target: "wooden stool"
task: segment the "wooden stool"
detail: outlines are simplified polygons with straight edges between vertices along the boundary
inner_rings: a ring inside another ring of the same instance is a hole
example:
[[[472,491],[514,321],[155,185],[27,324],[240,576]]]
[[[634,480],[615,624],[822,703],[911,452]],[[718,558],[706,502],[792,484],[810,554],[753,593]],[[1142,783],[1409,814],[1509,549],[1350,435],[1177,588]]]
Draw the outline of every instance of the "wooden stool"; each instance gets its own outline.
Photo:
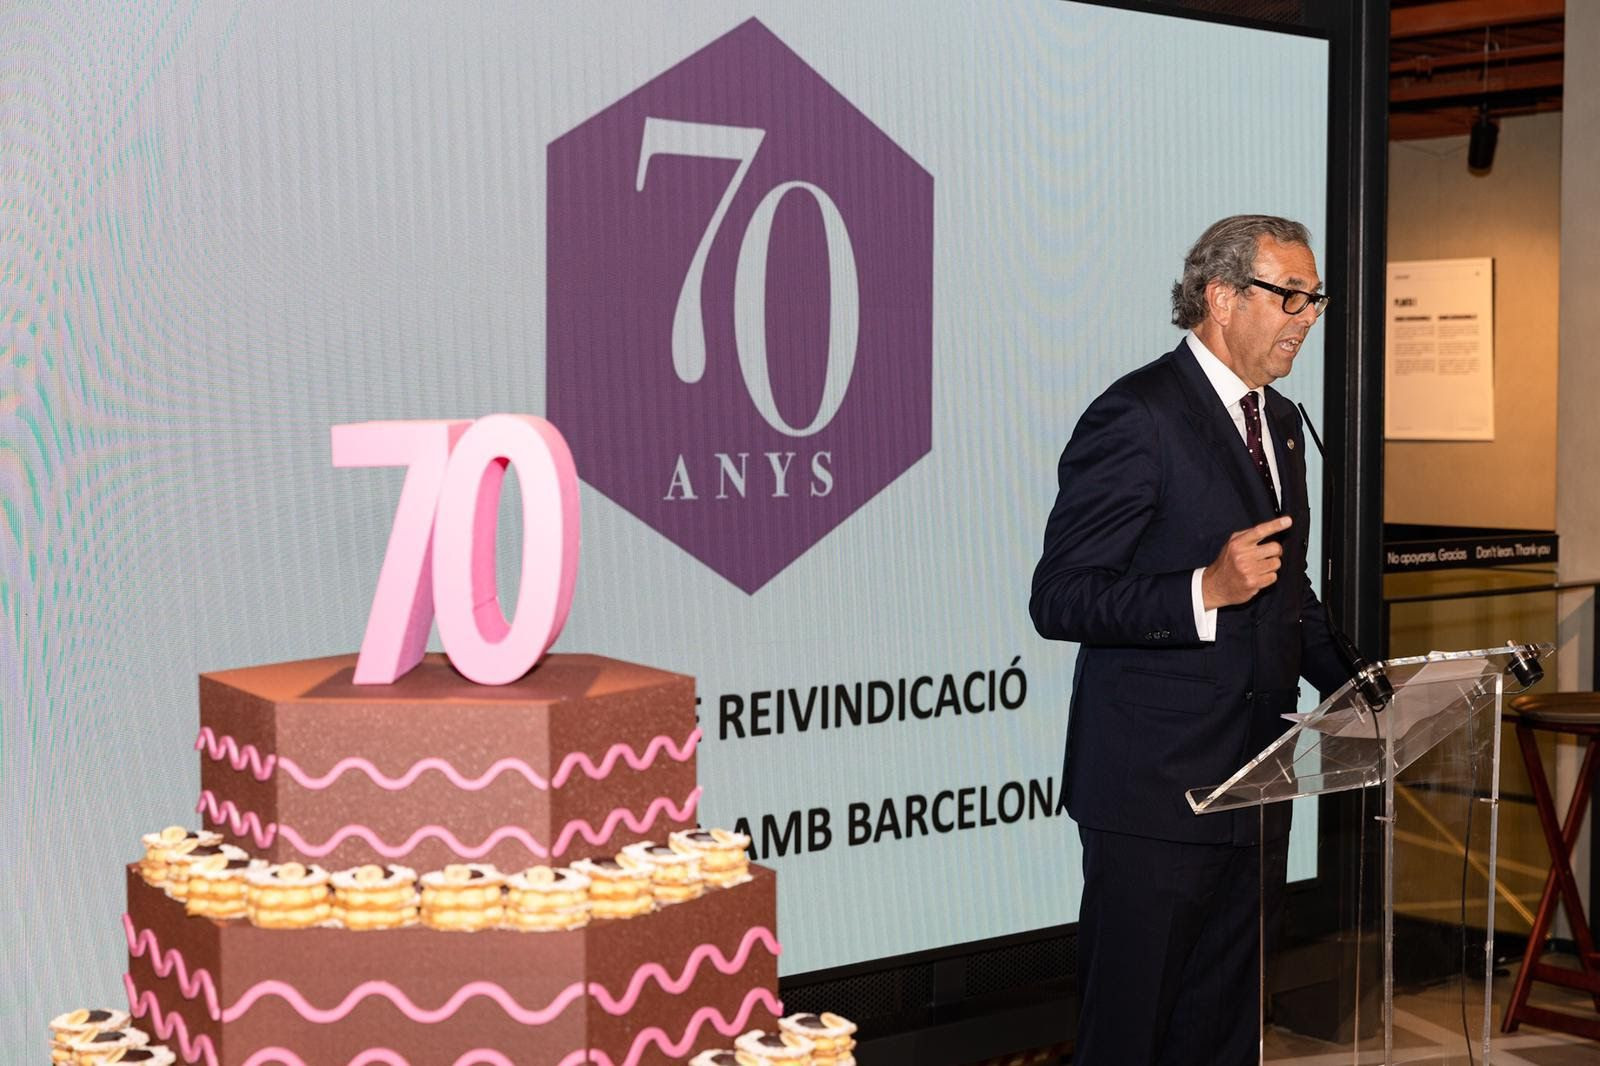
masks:
[[[1570,862],[1592,789],[1600,745],[1600,692],[1518,696],[1509,704],[1516,721],[1516,731],[1552,862],[1501,1030],[1510,1034],[1523,1022],[1600,1041],[1600,1017],[1588,1018],[1529,1005],[1527,1001],[1534,980],[1589,992],[1600,1015],[1600,961]],[[1577,784],[1564,821],[1557,823],[1554,801],[1534,737],[1539,730],[1588,738]],[[1558,901],[1564,906],[1576,941],[1581,969],[1562,968],[1540,962]]]

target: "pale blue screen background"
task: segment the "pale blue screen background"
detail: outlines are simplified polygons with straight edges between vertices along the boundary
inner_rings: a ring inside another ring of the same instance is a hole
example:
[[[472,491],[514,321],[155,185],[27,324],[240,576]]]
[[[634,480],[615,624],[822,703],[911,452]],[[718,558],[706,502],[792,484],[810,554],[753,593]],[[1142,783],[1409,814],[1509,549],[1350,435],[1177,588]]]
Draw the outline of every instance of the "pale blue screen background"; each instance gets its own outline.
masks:
[[[1019,656],[1029,691],[1017,711],[735,741],[709,736],[699,752],[704,822],[722,825],[821,806],[835,812],[833,846],[778,858],[783,973],[797,973],[1074,921],[1079,898],[1077,833],[1064,817],[850,848],[842,841],[847,804],[1012,781],[1058,783],[1074,648],[1037,639],[1025,608],[1059,452],[1083,406],[1112,379],[1174,346],[1167,294],[1189,244],[1216,217],[1249,210],[1303,219],[1324,251],[1327,45],[1318,40],[1046,0],[554,5],[20,4],[0,21],[0,543],[0,806],[4,807],[0,1029],[32,1043],[58,1011],[123,1000],[122,865],[138,857],[140,833],[197,820],[196,675],[206,670],[353,651],[360,641],[402,473],[333,469],[327,428],[349,421],[544,412],[544,153],[549,142],[753,14],[934,176],[933,451],[753,596],[736,588],[586,486],[583,552],[574,611],[556,650],[598,651],[695,675],[708,706],[722,693],[1004,668]],[[1316,413],[1324,407],[1319,330],[1281,389]],[[1298,820],[1293,874],[1314,874],[1314,810]]]

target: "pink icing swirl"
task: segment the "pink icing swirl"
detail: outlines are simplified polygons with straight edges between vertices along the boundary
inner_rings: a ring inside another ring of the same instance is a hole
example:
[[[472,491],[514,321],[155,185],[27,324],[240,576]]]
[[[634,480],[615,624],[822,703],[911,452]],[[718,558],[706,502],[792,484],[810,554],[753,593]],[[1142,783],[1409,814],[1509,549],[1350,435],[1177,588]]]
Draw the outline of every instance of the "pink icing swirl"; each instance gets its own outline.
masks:
[[[249,835],[259,849],[270,847],[279,832],[278,823],[263,823],[256,812],[244,812],[231,800],[219,804],[214,793],[204,789],[195,810],[205,812],[214,825],[225,823],[235,836]]]
[[[219,1066],[215,1046],[208,1034],[192,1037],[182,1016],[174,1013],[164,1015],[156,997],[150,992],[138,992],[130,977],[125,976],[124,981],[130,1004],[130,1012],[136,1018],[150,1017],[150,1024],[162,1041],[170,1041],[177,1034],[182,1057],[187,1064],[203,1060],[209,1066]],[[310,1066],[304,1059],[289,1049],[275,1046],[257,1050],[245,1060],[244,1066]],[[358,1053],[346,1066],[412,1066],[405,1057],[389,1048],[371,1048]],[[497,1050],[482,1048],[469,1051],[456,1059],[452,1066],[517,1066],[513,1061]],[[570,1053],[561,1060],[559,1066],[575,1066],[592,1061],[588,1049],[580,1049]]]
[[[702,1027],[709,1022],[719,1034],[729,1037],[736,1036],[745,1030],[750,1017],[758,1005],[764,1006],[775,1017],[783,1016],[783,1004],[768,989],[757,987],[748,992],[740,1008],[731,1019],[712,1007],[702,1007],[694,1013],[681,1038],[675,1042],[664,1029],[654,1026],[645,1029],[634,1039],[628,1054],[620,1064],[598,1049],[589,1049],[589,1055],[598,1066],[636,1066],[653,1043],[671,1059],[682,1059],[693,1046]]]
[[[578,1049],[561,1058],[559,1066],[578,1066],[587,1062],[603,1066],[636,1066],[653,1043],[671,1058],[680,1058],[695,1044],[700,1030],[709,1022],[720,1035],[732,1037],[744,1030],[757,1005],[764,1006],[775,1018],[783,1015],[783,1004],[766,988],[754,988],[745,996],[740,1008],[731,1019],[712,1007],[702,1007],[693,1014],[682,1036],[675,1042],[667,1031],[657,1026],[648,1027],[636,1036],[627,1055],[620,1063],[599,1049]],[[132,1016],[142,1019],[149,1015],[151,1026],[164,1042],[177,1034],[183,1058],[191,1063],[204,1059],[208,1066],[217,1066],[215,1047],[208,1034],[192,1037],[183,1018],[175,1013],[163,1015],[158,999],[149,991],[139,991],[128,974],[123,977]],[[245,1061],[245,1066],[308,1066],[304,1059],[286,1048],[271,1047],[258,1050]],[[388,1048],[372,1048],[359,1053],[346,1066],[412,1066],[408,1059]],[[475,1049],[458,1058],[452,1066],[511,1066],[511,1061],[493,1049]]]
[[[212,824],[226,823],[235,836],[249,835],[259,848],[268,848],[280,833],[298,853],[318,858],[328,855],[347,839],[357,836],[385,858],[399,858],[410,854],[423,839],[439,838],[458,856],[471,859],[482,858],[504,840],[516,840],[539,859],[563,856],[575,836],[581,835],[592,845],[603,845],[615,834],[618,825],[626,824],[633,833],[646,833],[664,811],[676,822],[688,821],[696,807],[702,791],[697,785],[680,804],[674,804],[671,797],[663,796],[651,801],[642,816],[620,807],[609,813],[598,830],[584,818],[570,820],[558,833],[553,847],[545,847],[519,826],[501,826],[478,845],[468,845],[443,826],[429,825],[418,829],[397,846],[383,840],[368,826],[357,824],[343,826],[321,843],[310,842],[291,826],[262,820],[256,812],[241,810],[233,800],[219,801],[211,789],[204,790],[195,810],[205,812]]]
[[[247,744],[241,747],[232,735],[219,738],[210,727],[202,727],[194,745],[195,750],[202,750],[214,761],[221,761],[225,756],[231,768],[238,772],[249,765],[252,775],[259,781],[264,781],[274,773],[278,758],[275,754],[263,756],[253,744]]]
[[[179,987],[184,997],[191,1000],[203,995],[208,1016],[215,1020],[221,1017],[217,990],[211,974],[203,968],[196,968],[191,974],[180,951],[175,948],[162,954],[157,938],[152,930],[138,931],[130,916],[125,913],[122,920],[129,951],[134,958],[142,957],[148,950],[155,973],[164,979],[177,969]]]
[[[123,980],[128,999],[130,1014],[137,1019],[142,1019],[148,1014],[150,1018],[150,1026],[161,1040],[170,1041],[176,1032],[179,1042],[179,1049],[186,1062],[192,1063],[202,1058],[211,1066],[216,1066],[217,1058],[214,1045],[209,1035],[191,1036],[184,1018],[176,1012],[163,1015],[159,1002],[152,992],[138,990],[130,975],[125,974]]]
[[[388,1000],[400,1013],[413,1022],[433,1024],[446,1020],[458,1012],[464,1003],[479,997],[491,999],[511,1018],[520,1024],[534,1026],[547,1024],[562,1013],[573,1001],[582,998],[585,990],[581,982],[572,983],[542,1009],[532,1010],[522,1007],[503,986],[491,981],[473,981],[462,986],[440,1007],[431,1009],[420,1007],[401,989],[387,981],[365,981],[353,988],[337,1006],[325,1009],[316,1008],[295,988],[281,981],[269,980],[254,985],[234,1004],[222,1012],[221,1021],[232,1022],[249,1010],[258,1000],[270,996],[281,998],[301,1017],[313,1023],[326,1024],[343,1020],[367,997],[380,997]]]
[[[541,1010],[531,1010],[518,1003],[503,986],[482,980],[463,985],[445,1004],[432,1010],[419,1007],[403,991],[388,982],[368,981],[357,986],[335,1007],[323,1009],[311,1005],[298,990],[281,981],[271,980],[255,984],[226,1009],[220,1009],[216,987],[210,974],[203,967],[190,971],[180,951],[175,948],[163,953],[153,930],[138,930],[129,915],[123,915],[123,927],[131,955],[139,958],[149,951],[157,975],[165,979],[176,970],[180,990],[186,999],[204,997],[207,1015],[214,1020],[233,1022],[264,997],[275,996],[284,1000],[307,1021],[324,1024],[344,1019],[362,1000],[373,997],[385,998],[410,1020],[422,1023],[440,1022],[456,1013],[465,1002],[478,996],[492,999],[521,1024],[535,1025],[547,1023],[585,993],[594,998],[601,1008],[616,1017],[625,1014],[635,1006],[646,983],[653,980],[668,993],[681,996],[692,984],[706,961],[727,976],[742,970],[758,943],[776,957],[782,949],[772,931],[762,925],[748,929],[731,959],[713,944],[704,943],[691,950],[676,979],[658,962],[642,964],[632,976],[622,997],[615,997],[599,982],[574,982]]]
[[[306,1062],[293,1052],[283,1047],[269,1047],[258,1050],[245,1060],[244,1066],[307,1066]],[[386,1048],[374,1048],[363,1051],[350,1061],[346,1066],[411,1066],[410,1061],[394,1050]],[[453,1066],[517,1066],[514,1062],[499,1051],[492,1049],[480,1048],[468,1051],[454,1061]],[[590,1061],[587,1049],[579,1049],[562,1059],[559,1066],[577,1066]]]
[[[317,777],[302,769],[292,758],[271,754],[263,756],[254,745],[240,746],[233,736],[218,737],[210,727],[203,727],[195,743],[196,750],[203,750],[213,761],[225,760],[236,771],[248,770],[259,781],[266,781],[279,767],[302,787],[312,791],[329,788],[344,772],[359,771],[384,790],[397,791],[411,786],[425,771],[439,771],[457,788],[467,792],[483,790],[503,773],[517,773],[536,789],[559,789],[578,771],[596,782],[609,777],[620,760],[636,771],[647,770],[664,750],[674,761],[683,762],[693,754],[703,734],[696,728],[680,744],[664,734],[651,740],[642,753],[625,743],[614,744],[597,763],[584,751],[566,755],[549,782],[522,759],[501,758],[480,776],[470,779],[445,760],[433,756],[418,761],[397,777],[386,775],[371,760],[353,756],[340,759],[327,773]]]
[[[713,966],[724,975],[731,975],[742,970],[758,942],[763,944],[774,957],[781,953],[781,946],[772,932],[762,925],[748,929],[731,960],[714,945],[707,943],[696,947],[689,955],[677,979],[673,979],[662,965],[653,962],[642,965],[634,973],[623,996],[614,998],[598,981],[589,983],[588,992],[606,1012],[616,1016],[624,1015],[635,1006],[647,981],[654,980],[665,992],[679,996],[692,984],[704,962],[710,960]]]

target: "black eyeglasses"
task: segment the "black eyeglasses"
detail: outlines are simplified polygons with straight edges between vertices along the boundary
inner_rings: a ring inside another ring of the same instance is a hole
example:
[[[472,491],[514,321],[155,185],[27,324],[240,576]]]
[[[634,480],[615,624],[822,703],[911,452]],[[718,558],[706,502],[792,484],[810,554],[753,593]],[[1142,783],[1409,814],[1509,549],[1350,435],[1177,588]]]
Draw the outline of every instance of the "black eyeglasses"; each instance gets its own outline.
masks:
[[[1320,316],[1326,309],[1330,298],[1329,294],[1281,287],[1252,277],[1248,283],[1273,293],[1281,297],[1284,313],[1291,315],[1296,315],[1302,312],[1308,305],[1312,307],[1316,315]]]

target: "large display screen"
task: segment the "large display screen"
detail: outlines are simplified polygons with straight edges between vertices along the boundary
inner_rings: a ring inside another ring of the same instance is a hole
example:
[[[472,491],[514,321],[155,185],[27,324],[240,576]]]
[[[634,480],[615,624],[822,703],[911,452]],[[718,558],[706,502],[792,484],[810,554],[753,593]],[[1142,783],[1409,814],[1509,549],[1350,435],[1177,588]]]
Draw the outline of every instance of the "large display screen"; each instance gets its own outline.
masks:
[[[3,806],[4,1031],[33,1034],[56,1011],[120,998],[122,864],[138,857],[140,833],[199,820],[198,672],[353,651],[360,642],[404,472],[333,467],[329,426],[374,419],[471,418],[501,410],[546,415],[568,436],[582,480],[582,558],[572,616],[555,649],[593,651],[694,675],[699,685],[701,821],[750,831],[755,857],[779,870],[781,969],[791,975],[1072,922],[1079,902],[1078,834],[1056,805],[1075,648],[1038,639],[1026,608],[1060,450],[1084,406],[1113,379],[1175,346],[1168,294],[1189,244],[1218,216],[1263,211],[1305,220],[1323,251],[1328,63],[1326,41],[1054,0],[813,0],[807,3],[172,4],[53,6],[5,16],[0,256],[0,802]],[[1282,391],[1322,412],[1322,348],[1316,330]],[[518,507],[506,500],[500,580],[514,587]],[[1315,873],[1311,810],[1297,827],[1295,876]]]

